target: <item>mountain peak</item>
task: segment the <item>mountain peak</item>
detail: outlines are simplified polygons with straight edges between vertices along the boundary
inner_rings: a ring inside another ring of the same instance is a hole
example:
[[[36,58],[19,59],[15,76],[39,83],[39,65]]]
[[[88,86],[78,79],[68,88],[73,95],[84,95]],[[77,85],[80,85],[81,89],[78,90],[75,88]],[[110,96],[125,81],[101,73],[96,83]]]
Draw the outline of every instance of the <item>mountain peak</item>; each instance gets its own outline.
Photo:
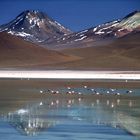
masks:
[[[31,14],[44,13],[42,11],[36,10],[26,10],[22,12],[21,11],[20,15],[26,15]],[[45,12],[44,14],[46,14]]]
[[[44,12],[37,10],[27,10],[23,11],[20,15],[22,14],[23,15],[32,15],[37,16],[42,15],[46,16],[48,15]]]
[[[27,38],[25,39],[32,42],[42,42],[58,37],[72,33],[71,31],[63,26],[59,23],[54,20],[47,15],[46,13],[38,11],[39,10],[27,10],[25,11],[24,11],[20,14],[13,20],[7,24],[1,26],[0,29],[2,31],[6,31],[11,34],[14,35]]]
[[[29,13],[38,13],[40,11],[38,10],[26,10],[22,12]]]
[[[15,18],[18,19],[25,19],[23,20],[28,19],[36,20],[38,17],[38,20],[44,19],[48,19],[53,20],[49,17],[48,16],[46,13],[41,12],[37,10],[28,10],[24,11]]]
[[[124,19],[129,18],[135,15],[139,15],[140,13],[140,11],[136,10],[132,12],[123,18]]]
[[[136,29],[140,29],[140,11],[135,11],[129,14],[121,20],[121,21],[118,26],[119,27],[120,27],[127,30],[128,31],[132,31]]]

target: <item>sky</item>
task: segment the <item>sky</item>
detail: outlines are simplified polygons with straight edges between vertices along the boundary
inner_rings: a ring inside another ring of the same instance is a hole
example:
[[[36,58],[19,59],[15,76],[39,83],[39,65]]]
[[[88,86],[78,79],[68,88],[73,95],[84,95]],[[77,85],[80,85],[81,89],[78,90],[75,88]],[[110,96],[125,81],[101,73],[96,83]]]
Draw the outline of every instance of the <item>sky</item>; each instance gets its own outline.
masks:
[[[128,14],[136,10],[140,10],[140,0],[0,0],[0,25],[7,23],[13,19],[23,11],[26,10],[38,10],[42,11],[46,13],[52,18],[60,23],[66,27],[67,27],[73,31],[78,31],[92,27],[113,20],[122,18]]]

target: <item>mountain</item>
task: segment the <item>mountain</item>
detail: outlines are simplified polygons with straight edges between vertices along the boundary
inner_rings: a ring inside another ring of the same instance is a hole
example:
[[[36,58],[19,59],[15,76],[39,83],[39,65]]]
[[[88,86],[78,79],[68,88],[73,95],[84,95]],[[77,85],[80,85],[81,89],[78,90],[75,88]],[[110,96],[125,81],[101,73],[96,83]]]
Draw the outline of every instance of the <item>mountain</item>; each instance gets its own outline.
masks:
[[[79,46],[84,47],[94,43],[95,46],[110,42],[111,41],[117,38],[119,38],[131,33],[140,31],[140,13],[139,11],[135,11],[131,13],[125,17],[124,18],[105,23],[79,32],[74,33],[49,17],[45,13],[33,10],[28,10],[23,12],[12,21],[4,25],[0,25],[0,32],[5,31],[13,35],[21,37],[25,40],[42,45],[43,46],[52,49],[57,49],[74,48]]]
[[[21,14],[13,21],[0,27],[1,31],[0,36],[0,66],[23,66],[38,66],[39,69],[42,65],[46,68],[57,69],[82,69],[87,70],[91,69],[110,70],[114,69],[121,70],[139,70],[140,68],[140,11],[135,11],[131,13],[124,18],[105,23],[89,29],[74,33],[73,33],[66,28],[60,25],[56,22],[43,13],[36,11],[26,11]]]
[[[28,10],[23,12],[12,21],[4,25],[0,25],[0,32],[4,31],[9,33],[10,34],[21,37],[25,40],[33,42],[38,44],[41,46],[51,49],[62,49],[82,47],[95,46],[110,42],[118,38],[120,38],[128,34],[138,32],[140,31],[140,13],[139,11],[135,11],[126,16],[126,17],[109,22],[81,31],[74,33],[49,17],[45,13],[33,10]]]
[[[75,48],[71,48],[62,50],[60,51],[68,55],[74,55],[81,58],[81,59],[71,62],[65,63],[58,66],[60,67],[62,66],[68,69],[72,69],[95,70],[140,70],[140,32],[136,32],[138,33],[129,34],[123,37],[119,38],[118,38],[110,43],[111,44],[103,44],[100,46],[96,46],[90,45],[90,47],[86,47],[80,48],[81,47]]]
[[[140,30],[140,12],[138,11],[134,11],[134,12],[121,19],[116,20],[102,24],[92,28],[68,35],[58,38],[50,44],[50,48],[53,49],[60,49],[75,48],[84,47],[95,46],[109,43],[114,40],[120,38],[129,34],[139,32]]]
[[[52,19],[46,14],[45,13],[33,10],[26,10],[16,17],[15,19],[8,23],[1,26],[0,27],[0,31],[2,32],[4,31],[9,33],[10,34],[21,37],[26,40],[36,43],[41,43],[47,41],[51,41],[55,38],[72,33],[71,31],[63,26],[59,23]]]
[[[66,55],[62,53],[56,51],[45,49],[47,48],[40,47],[32,43],[25,41],[22,39],[12,35],[3,32],[1,33],[0,34],[0,66],[1,68],[6,67],[29,67],[38,66],[38,67],[42,65],[46,66],[46,67],[52,64],[55,64],[64,62],[73,61],[77,59],[79,57],[69,56],[71,55]]]

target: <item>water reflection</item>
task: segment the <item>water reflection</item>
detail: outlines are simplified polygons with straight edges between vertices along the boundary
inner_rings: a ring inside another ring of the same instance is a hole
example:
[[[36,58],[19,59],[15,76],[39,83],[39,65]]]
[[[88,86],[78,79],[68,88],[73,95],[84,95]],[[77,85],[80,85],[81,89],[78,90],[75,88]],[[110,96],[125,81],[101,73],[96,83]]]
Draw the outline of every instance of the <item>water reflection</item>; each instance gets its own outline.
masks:
[[[39,132],[61,131],[62,128],[58,128],[61,126],[65,126],[62,132],[66,130],[74,124],[74,128],[71,128],[69,131],[75,130],[77,132],[87,131],[88,133],[91,131],[93,135],[94,133],[107,134],[107,133],[119,135],[129,135],[128,132],[134,135],[140,135],[140,113],[139,109],[140,105],[138,101],[122,99],[98,99],[94,99],[74,98],[76,99],[68,98],[65,99],[61,98],[53,98],[47,100],[34,103],[26,106],[26,107],[13,112],[9,112],[8,114],[3,116],[3,120],[8,123],[19,132],[23,135],[28,135],[33,136],[39,134]],[[92,126],[89,130],[87,126]],[[85,130],[82,126],[86,125]]]
[[[46,118],[44,119],[42,115],[43,115],[40,109],[41,108],[34,107],[30,107],[32,108],[22,109],[21,109],[17,111],[8,113],[8,115],[4,116],[4,120],[6,121],[22,134],[25,135],[35,135],[44,130],[50,127],[51,126],[55,125],[57,123],[53,120],[51,120]]]

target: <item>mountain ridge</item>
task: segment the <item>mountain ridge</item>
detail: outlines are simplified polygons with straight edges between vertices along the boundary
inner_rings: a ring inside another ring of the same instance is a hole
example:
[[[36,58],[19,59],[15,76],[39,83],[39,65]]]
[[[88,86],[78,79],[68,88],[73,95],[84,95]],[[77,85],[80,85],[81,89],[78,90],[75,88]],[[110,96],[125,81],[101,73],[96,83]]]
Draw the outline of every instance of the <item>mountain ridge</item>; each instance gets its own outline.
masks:
[[[77,32],[73,32],[63,26],[54,20],[49,17],[46,13],[38,11],[39,10],[27,10],[25,11],[24,11],[20,14],[12,21],[9,23],[0,26],[0,32],[5,31],[13,35],[19,36],[20,37],[26,40],[31,42],[40,44],[40,46],[47,47],[50,45],[49,49],[57,49],[56,46],[63,46],[68,45],[72,46],[71,44],[84,41],[92,41],[93,43],[99,40],[99,41],[119,38],[124,36],[132,32],[135,32],[140,31],[140,11],[135,11],[131,13],[124,17],[125,18],[115,20],[93,27]],[[62,47],[58,47],[58,49],[60,48]]]
[[[74,44],[83,43],[92,43],[101,45],[99,42],[105,41],[104,42],[108,41],[112,41],[118,38],[120,38],[124,36],[132,33],[139,32],[140,30],[140,12],[138,11],[136,11],[132,13],[121,19],[119,19],[109,22],[107,22],[103,24],[93,27],[86,29],[82,31],[71,34],[64,37],[56,38],[58,39],[51,43],[54,44],[56,44],[58,47],[59,48],[62,48],[60,47],[61,45],[63,50],[64,49],[68,47],[69,49],[70,47],[73,48]],[[57,49],[57,47],[54,45],[54,49]],[[52,48],[53,48],[53,46],[49,47]]]

